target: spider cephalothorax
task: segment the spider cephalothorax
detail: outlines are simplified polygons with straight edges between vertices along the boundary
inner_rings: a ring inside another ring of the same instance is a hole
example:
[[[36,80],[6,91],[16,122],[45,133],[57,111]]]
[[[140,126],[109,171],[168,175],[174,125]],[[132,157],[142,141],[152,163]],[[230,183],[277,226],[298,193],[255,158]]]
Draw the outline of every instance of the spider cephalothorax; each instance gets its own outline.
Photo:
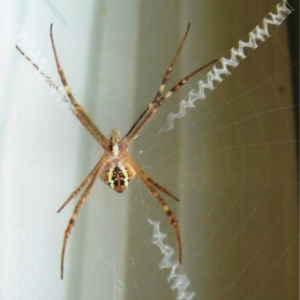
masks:
[[[133,159],[126,150],[159,109],[165,100],[169,97],[193,76],[218,60],[214,60],[199,68],[182,79],[163,95],[166,83],[171,73],[176,60],[185,41],[190,27],[189,25],[178,49],[173,59],[166,72],[153,101],[149,103],[145,109],[123,138],[121,138],[118,130],[113,129],[109,138],[107,139],[85,111],[77,102],[72,94],[58,59],[52,33],[52,23],[50,29],[50,38],[58,72],[66,93],[63,97],[64,100],[70,102],[72,112],[95,139],[99,144],[103,148],[104,152],[97,164],[80,185],[67,199],[57,211],[60,212],[84,187],[86,187],[76,205],[65,232],[62,250],[61,263],[61,278],[63,278],[64,258],[67,241],[79,213],[83,205],[87,199],[99,175],[105,184],[117,192],[121,193],[126,189],[137,174],[149,192],[161,205],[175,231],[177,239],[179,256],[179,261],[182,262],[182,248],[178,222],[174,215],[164,200],[158,192],[158,190],[178,202],[178,198],[155,181],[144,172]],[[32,64],[42,75],[50,86],[55,89],[59,90],[53,81],[17,46],[17,48]]]

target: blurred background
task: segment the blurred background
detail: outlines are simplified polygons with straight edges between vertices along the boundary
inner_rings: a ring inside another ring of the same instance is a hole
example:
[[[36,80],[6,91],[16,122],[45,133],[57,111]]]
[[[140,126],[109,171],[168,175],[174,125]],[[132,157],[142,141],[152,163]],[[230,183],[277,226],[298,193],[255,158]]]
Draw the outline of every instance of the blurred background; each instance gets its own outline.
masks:
[[[158,247],[152,242],[153,228],[148,219],[160,222],[160,230],[167,235],[164,243],[174,249],[173,262],[178,260],[177,245],[174,231],[161,207],[137,178],[122,195],[112,191],[99,180],[82,210],[69,239],[66,254],[64,280],[60,280],[60,256],[64,231],[78,199],[74,199],[59,215],[56,211],[94,166],[102,154],[102,150],[59,97],[15,48],[16,43],[60,86],[50,42],[49,32],[51,22],[59,58],[73,93],[105,135],[109,135],[111,128],[118,128],[123,136],[154,96],[189,22],[191,26],[188,38],[169,81],[169,88],[190,72],[216,58],[230,57],[229,51],[240,40],[248,40],[247,36],[277,4],[277,0],[232,0],[100,1],[54,1],[12,0],[1,4],[0,17],[1,44],[0,49],[0,128],[1,132],[0,157],[0,299],[182,299],[167,278],[171,269],[160,269],[159,264],[163,257]],[[178,111],[181,102],[206,74],[208,69],[195,76],[168,100],[157,115],[131,146],[130,152],[140,166],[156,181],[178,196],[180,203],[164,197],[179,221],[183,247],[183,263],[177,270],[178,274],[185,274],[190,283],[185,292],[195,293],[193,299],[298,299],[299,270],[298,139],[299,26],[299,4],[295,0],[294,11],[280,26],[269,27],[271,36],[255,50],[246,50],[247,58],[204,99],[196,101],[183,117],[175,120],[173,130],[165,131],[169,113]]]

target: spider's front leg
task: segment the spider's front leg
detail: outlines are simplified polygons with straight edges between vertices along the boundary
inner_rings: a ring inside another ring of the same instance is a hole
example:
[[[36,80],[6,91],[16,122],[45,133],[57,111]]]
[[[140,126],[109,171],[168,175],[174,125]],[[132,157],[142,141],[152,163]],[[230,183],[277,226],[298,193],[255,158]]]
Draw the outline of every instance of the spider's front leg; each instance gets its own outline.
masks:
[[[107,139],[101,131],[96,125],[85,111],[82,106],[79,105],[75,99],[68,84],[62,68],[59,61],[55,45],[52,31],[53,27],[53,24],[51,24],[50,29],[50,36],[52,47],[57,68],[57,70],[66,93],[72,105],[72,109],[71,109],[74,114],[82,124],[104,149],[108,146],[108,141]]]
[[[174,93],[182,86],[192,77],[198,73],[202,70],[215,63],[217,59],[213,60],[210,62],[197,69],[183,78],[168,91],[163,95],[162,94],[165,89],[166,83],[173,69],[175,63],[186,40],[190,27],[189,23],[187,29],[178,49],[168,68],[167,69],[162,81],[154,98],[147,106],[122,140],[127,143],[128,147],[133,140],[143,129],[146,125],[157,112],[167,98],[168,98]]]

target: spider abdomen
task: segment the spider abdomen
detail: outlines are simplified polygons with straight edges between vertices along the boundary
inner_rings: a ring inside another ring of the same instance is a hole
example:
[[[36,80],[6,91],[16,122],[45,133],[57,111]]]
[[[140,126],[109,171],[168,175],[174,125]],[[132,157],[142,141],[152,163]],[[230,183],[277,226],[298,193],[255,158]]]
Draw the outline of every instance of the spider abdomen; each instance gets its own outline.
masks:
[[[134,170],[131,166],[127,164],[124,165],[119,161],[115,162],[111,162],[105,166],[105,167],[102,172],[101,171],[100,177],[103,181],[106,184],[112,189],[120,193],[122,193],[129,185],[135,176],[136,172]]]

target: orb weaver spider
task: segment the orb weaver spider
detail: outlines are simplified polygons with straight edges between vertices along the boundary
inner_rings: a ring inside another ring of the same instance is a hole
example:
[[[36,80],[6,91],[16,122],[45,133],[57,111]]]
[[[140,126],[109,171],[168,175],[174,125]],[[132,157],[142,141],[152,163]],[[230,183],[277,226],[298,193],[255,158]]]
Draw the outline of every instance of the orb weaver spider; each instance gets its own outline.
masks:
[[[63,100],[69,102],[73,113],[87,130],[95,139],[103,149],[104,151],[100,159],[92,170],[78,187],[71,194],[58,210],[59,213],[84,187],[86,187],[76,205],[65,232],[64,237],[61,258],[61,278],[63,278],[65,252],[68,239],[75,222],[80,211],[87,199],[98,177],[99,176],[104,183],[117,192],[122,193],[129,185],[136,175],[138,175],[148,191],[161,205],[175,231],[178,247],[179,262],[181,263],[182,259],[182,247],[178,221],[164,200],[158,192],[158,190],[174,200],[179,201],[177,197],[155,181],[144,171],[138,165],[130,155],[127,150],[133,141],[157,112],[167,98],[168,98],[193,76],[210,65],[214,64],[218,60],[214,60],[203,66],[197,69],[182,79],[163,95],[166,83],[173,69],[175,63],[189,32],[190,25],[189,23],[184,36],[177,51],[166,72],[155,96],[152,102],[150,102],[123,138],[120,137],[120,132],[116,129],[112,129],[109,138],[106,138],[82,107],[76,101],[69,87],[62,68],[60,65],[54,42],[51,23],[50,30],[50,37],[55,60],[58,72],[65,91],[67,95],[62,95]],[[51,79],[17,46],[16,46],[19,51],[41,74],[49,85],[59,92],[59,89]]]

